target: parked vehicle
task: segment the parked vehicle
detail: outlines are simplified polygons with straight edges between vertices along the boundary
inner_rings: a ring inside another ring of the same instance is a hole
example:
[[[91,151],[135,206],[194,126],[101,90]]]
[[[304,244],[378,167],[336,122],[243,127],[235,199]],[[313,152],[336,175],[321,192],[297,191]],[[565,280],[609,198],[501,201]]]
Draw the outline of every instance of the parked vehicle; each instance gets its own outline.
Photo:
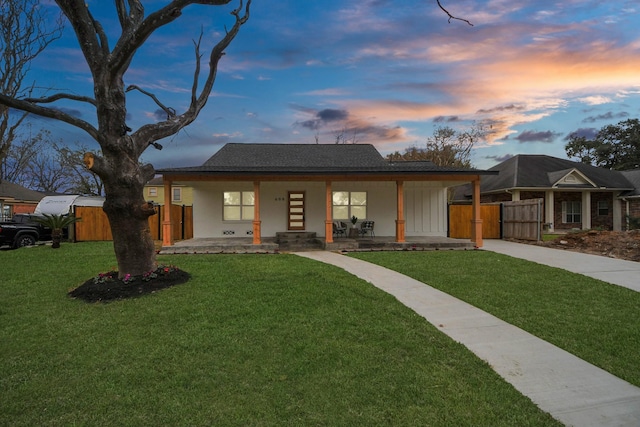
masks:
[[[39,216],[28,214],[15,214],[11,221],[4,222],[0,222],[0,246],[10,246],[13,248],[17,248],[34,245],[39,241],[44,241],[51,240],[51,236],[52,230],[33,220]]]

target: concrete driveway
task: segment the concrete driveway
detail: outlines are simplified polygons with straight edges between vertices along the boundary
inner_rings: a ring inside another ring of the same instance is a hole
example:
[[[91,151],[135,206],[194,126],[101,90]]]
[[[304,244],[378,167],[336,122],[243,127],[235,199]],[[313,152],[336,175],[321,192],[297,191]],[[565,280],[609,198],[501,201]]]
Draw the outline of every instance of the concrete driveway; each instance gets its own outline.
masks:
[[[640,263],[601,256],[539,246],[493,239],[484,241],[484,245],[482,249],[499,253],[570,271],[640,292]]]

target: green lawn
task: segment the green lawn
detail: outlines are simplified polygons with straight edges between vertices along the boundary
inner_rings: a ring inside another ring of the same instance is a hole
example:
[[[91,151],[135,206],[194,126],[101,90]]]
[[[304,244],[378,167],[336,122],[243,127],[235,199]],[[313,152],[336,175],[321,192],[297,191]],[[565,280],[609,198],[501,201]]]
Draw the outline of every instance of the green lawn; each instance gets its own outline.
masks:
[[[638,363],[640,351],[640,293],[584,276],[522,260],[486,251],[428,252],[378,253],[359,253],[352,256],[396,270],[467,302],[560,347],[609,372],[640,387],[640,371]]]
[[[135,299],[104,304],[89,304],[66,297],[67,291],[100,272],[109,270],[116,264],[109,243],[63,244],[59,250],[42,247],[0,252],[0,426],[153,426],[158,425],[247,426],[428,426],[533,426],[560,425],[508,385],[483,362],[388,295],[342,270],[293,255],[191,255],[159,257],[161,262],[175,264],[192,274],[191,282]],[[453,259],[466,255],[450,252]]]

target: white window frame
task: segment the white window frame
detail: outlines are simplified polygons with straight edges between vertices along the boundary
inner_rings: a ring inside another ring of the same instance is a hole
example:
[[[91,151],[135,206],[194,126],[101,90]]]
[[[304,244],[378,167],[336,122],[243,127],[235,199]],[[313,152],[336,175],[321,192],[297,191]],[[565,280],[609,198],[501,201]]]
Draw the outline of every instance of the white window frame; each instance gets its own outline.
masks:
[[[227,222],[251,221],[254,219],[255,199],[254,191],[223,191],[223,199],[222,203],[223,207],[222,220]],[[226,215],[226,207],[235,207],[239,208],[240,218],[238,219],[228,219]],[[227,198],[225,195],[229,193],[239,193],[240,204],[231,204],[227,203]],[[249,198],[253,203],[248,203]]]
[[[172,203],[173,202],[181,202],[182,200],[182,188],[180,187],[172,187],[171,192]],[[176,197],[176,193],[177,195],[179,197]]]
[[[600,216],[608,216],[609,214],[609,204],[608,200],[599,200],[597,203],[597,215]],[[601,212],[605,211],[604,212],[604,213]]]
[[[333,191],[332,196],[332,216],[333,220],[345,221],[349,221],[355,215],[359,220],[365,220],[368,215],[368,192],[364,191]],[[336,200],[335,197],[337,193],[347,193],[347,204],[336,204]],[[359,195],[364,194],[364,204],[353,204],[354,194],[355,192]],[[340,209],[336,209],[336,207],[340,208],[347,207],[347,217],[336,215],[336,211],[340,211]],[[365,215],[360,214],[364,209]]]
[[[148,196],[151,197],[157,197],[157,187],[149,187],[148,190]]]
[[[582,205],[581,201],[562,201],[562,217],[563,223],[582,223]]]

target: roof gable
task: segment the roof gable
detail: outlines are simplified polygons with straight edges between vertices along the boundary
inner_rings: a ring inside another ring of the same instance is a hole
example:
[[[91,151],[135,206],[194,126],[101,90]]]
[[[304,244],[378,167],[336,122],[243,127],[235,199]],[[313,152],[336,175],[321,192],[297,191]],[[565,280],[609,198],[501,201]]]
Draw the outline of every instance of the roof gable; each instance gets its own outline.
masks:
[[[593,182],[577,169],[574,168],[567,170],[551,172],[547,174],[552,187],[556,188],[567,187],[597,187]]]

